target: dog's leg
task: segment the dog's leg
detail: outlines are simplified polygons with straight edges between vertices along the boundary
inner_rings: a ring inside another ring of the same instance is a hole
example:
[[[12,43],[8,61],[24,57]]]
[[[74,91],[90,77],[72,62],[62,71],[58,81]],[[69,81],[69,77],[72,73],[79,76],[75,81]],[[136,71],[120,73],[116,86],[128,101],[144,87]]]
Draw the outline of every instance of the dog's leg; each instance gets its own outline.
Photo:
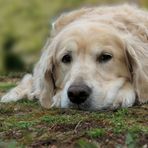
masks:
[[[32,89],[33,79],[31,74],[26,74],[28,75],[25,75],[23,79],[21,81],[18,86],[17,86],[11,90],[5,95],[1,98],[1,102],[8,102],[15,101],[25,98],[23,97],[28,97],[30,94]]]

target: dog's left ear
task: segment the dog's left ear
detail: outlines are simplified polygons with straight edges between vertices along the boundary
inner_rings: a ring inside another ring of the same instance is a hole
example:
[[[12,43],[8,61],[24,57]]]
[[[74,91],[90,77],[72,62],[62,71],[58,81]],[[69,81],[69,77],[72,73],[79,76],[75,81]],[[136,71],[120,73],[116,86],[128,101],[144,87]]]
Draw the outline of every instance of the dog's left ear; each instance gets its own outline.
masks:
[[[132,82],[135,89],[135,91],[137,95],[139,103],[144,103],[148,101],[148,44],[140,41],[139,39],[134,39],[136,40],[131,39],[127,39],[126,44],[126,51],[125,49],[128,65],[131,75]]]

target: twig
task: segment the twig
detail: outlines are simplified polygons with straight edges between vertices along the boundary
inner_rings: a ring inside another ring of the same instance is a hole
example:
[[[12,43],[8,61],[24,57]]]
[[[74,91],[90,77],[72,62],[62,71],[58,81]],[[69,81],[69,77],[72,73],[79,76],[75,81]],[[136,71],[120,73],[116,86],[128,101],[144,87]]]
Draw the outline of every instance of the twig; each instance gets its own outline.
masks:
[[[75,126],[74,133],[77,133],[77,129],[82,121],[83,120],[79,121],[77,125]]]

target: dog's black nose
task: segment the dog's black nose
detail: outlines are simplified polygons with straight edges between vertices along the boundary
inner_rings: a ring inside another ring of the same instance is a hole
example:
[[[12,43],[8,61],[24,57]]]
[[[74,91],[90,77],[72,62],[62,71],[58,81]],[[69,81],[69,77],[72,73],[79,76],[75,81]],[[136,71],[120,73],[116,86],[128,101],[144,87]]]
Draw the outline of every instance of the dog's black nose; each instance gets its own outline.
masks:
[[[90,95],[91,94],[91,90],[88,86],[83,84],[84,85],[71,85],[68,90],[68,97],[72,103],[79,104],[84,103]]]

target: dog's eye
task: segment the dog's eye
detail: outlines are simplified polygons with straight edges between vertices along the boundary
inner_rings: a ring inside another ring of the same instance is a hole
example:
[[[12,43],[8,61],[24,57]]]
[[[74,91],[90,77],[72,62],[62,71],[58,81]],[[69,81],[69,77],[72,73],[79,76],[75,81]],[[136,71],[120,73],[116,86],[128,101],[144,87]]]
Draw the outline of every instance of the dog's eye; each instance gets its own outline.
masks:
[[[102,53],[97,59],[97,61],[101,62],[99,63],[103,63],[107,62],[112,59],[112,55],[109,53]]]
[[[70,63],[72,60],[72,56],[69,54],[67,54],[63,56],[62,61],[64,63]]]

